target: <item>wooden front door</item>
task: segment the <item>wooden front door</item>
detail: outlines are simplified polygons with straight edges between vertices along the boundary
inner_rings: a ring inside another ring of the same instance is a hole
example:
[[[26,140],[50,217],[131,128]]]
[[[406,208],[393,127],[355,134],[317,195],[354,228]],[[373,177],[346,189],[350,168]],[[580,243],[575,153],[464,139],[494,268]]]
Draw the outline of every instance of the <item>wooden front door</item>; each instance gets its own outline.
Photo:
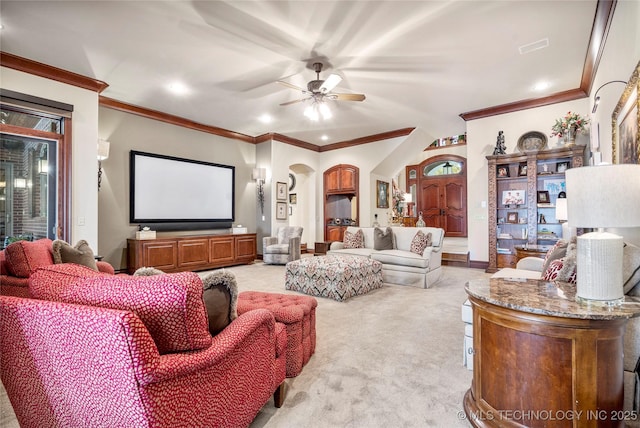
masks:
[[[416,213],[422,212],[423,218],[427,226],[444,228],[446,237],[467,237],[466,171],[464,157],[446,156],[428,159],[417,168],[420,173],[418,179],[418,192],[416,203]],[[462,167],[449,174],[430,175],[430,171],[440,168],[439,164],[443,164],[448,160]]]

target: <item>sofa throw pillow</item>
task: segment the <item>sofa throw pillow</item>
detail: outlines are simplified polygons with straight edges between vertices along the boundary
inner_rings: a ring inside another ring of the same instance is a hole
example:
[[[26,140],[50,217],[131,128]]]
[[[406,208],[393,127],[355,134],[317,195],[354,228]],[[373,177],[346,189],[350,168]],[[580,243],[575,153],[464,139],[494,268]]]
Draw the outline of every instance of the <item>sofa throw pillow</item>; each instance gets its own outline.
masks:
[[[86,240],[80,240],[74,247],[62,240],[55,240],[52,245],[53,251],[53,259],[56,264],[67,263],[73,263],[85,266],[97,271],[98,270],[93,251],[89,246]]]
[[[214,336],[221,331],[235,319],[237,318],[237,305],[238,289],[236,279],[234,274],[223,269],[212,273],[203,278],[203,299],[207,312],[210,335]]]
[[[640,247],[630,244],[626,244],[623,249],[623,283],[624,293],[636,296],[640,296],[640,277]]]
[[[52,245],[52,241],[46,238],[31,242],[23,240],[12,243],[5,250],[5,266],[9,274],[21,278],[28,278],[37,268],[52,265],[54,263],[51,251]]]
[[[375,226],[374,231],[374,250],[389,250],[393,249],[393,236],[392,229],[388,226],[385,231]]]
[[[551,249],[549,249],[545,256],[542,268],[542,272],[546,272],[549,268],[552,261],[563,258],[565,256],[568,243],[569,242],[560,238]]]
[[[364,234],[362,230],[358,228],[358,232],[352,233],[349,231],[345,231],[343,241],[345,249],[349,249],[364,248]]]
[[[541,279],[545,281],[561,281],[570,283],[575,284],[577,279],[576,276],[576,271],[575,269],[570,272],[567,279],[561,279],[558,277],[564,266],[564,259],[556,259],[550,263],[548,268],[543,274]]]
[[[410,251],[417,254],[422,255],[424,251],[427,247],[432,246],[432,233],[430,232],[425,235],[420,229],[416,234],[412,240],[410,247]]]
[[[566,254],[562,261],[563,262],[562,267],[557,274],[556,280],[564,282],[576,283],[577,265],[577,242],[574,240],[572,240],[567,247]]]

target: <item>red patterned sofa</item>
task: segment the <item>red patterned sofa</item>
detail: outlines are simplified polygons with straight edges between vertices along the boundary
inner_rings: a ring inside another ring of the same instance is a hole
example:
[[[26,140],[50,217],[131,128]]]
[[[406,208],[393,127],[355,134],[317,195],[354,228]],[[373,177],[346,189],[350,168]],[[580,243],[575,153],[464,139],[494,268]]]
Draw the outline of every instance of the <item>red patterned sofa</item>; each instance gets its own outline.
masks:
[[[272,314],[263,309],[248,312],[238,317],[214,337],[209,334],[206,311],[202,298],[202,280],[193,272],[141,277],[105,275],[79,265],[59,264],[39,268],[31,275],[29,287],[32,299],[0,295],[0,376],[21,427],[63,426],[140,427],[175,427],[180,426],[247,427],[273,393],[276,406],[282,405],[285,374],[286,332],[284,325],[276,323]]]
[[[54,264],[52,249],[52,241],[49,239],[41,239],[33,242],[27,241],[18,241],[11,244],[0,252],[0,294],[22,297],[29,297],[28,289],[29,277],[37,268]],[[109,263],[100,261],[96,263],[99,271],[105,273],[114,274],[114,269]]]

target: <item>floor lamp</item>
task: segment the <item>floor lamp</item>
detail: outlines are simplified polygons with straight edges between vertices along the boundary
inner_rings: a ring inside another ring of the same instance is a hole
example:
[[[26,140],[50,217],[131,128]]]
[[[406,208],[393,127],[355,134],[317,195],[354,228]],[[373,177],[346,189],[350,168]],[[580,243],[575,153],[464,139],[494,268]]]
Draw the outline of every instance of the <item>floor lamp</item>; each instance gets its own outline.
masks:
[[[576,295],[579,300],[588,301],[599,301],[606,304],[614,305],[619,303],[624,299],[623,286],[623,238],[616,234],[605,232],[604,228],[640,227],[640,165],[626,164],[591,166],[570,169],[566,171],[566,178],[568,214],[574,227],[595,228],[599,231],[582,235],[577,238],[577,286]]]

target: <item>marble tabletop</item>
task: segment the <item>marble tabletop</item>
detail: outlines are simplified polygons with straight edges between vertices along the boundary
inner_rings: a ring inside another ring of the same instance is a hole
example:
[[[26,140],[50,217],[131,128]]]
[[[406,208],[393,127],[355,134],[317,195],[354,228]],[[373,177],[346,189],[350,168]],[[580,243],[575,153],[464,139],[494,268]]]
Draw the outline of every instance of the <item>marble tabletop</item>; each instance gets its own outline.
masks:
[[[597,302],[586,302],[576,300],[575,285],[561,282],[549,282],[531,279],[511,278],[490,278],[469,281],[465,286],[466,292],[471,296],[488,303],[507,308],[530,313],[568,318],[604,320],[635,317],[640,316],[640,298],[625,296],[624,301],[617,305],[612,306]]]

